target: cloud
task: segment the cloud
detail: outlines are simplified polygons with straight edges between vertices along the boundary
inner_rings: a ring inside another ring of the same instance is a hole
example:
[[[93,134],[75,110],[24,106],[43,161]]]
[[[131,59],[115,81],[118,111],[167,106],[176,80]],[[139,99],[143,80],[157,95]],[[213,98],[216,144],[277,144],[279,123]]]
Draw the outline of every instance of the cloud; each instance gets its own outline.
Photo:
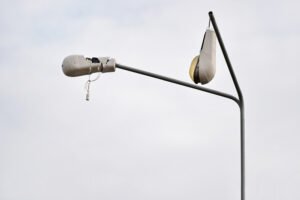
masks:
[[[299,113],[298,71],[297,66],[298,21],[297,2],[213,1],[206,3],[194,1],[114,1],[14,1],[4,2],[1,8],[0,59],[1,122],[0,131],[0,199],[80,199],[84,198],[129,199],[180,199],[187,198],[239,199],[239,111],[234,102],[120,70],[113,74],[101,75],[100,79],[91,85],[91,102],[85,102],[84,84],[88,77],[66,78],[60,68],[63,57],[74,53],[89,56],[113,56],[120,63],[180,79],[190,82],[187,71],[191,60],[198,52],[208,20],[207,11],[213,10],[235,71],[245,95],[246,105],[246,142],[247,198],[262,199],[298,199],[297,187],[299,180],[297,173],[300,163],[294,158],[299,154],[297,128]],[[236,94],[220,50],[218,49],[218,69],[216,78],[208,87]]]

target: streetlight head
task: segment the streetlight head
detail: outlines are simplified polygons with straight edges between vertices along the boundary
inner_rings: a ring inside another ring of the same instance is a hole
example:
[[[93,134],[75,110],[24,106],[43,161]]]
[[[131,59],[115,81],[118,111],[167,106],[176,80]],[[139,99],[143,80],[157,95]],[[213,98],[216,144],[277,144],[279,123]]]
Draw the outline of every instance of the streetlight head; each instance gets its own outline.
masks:
[[[196,84],[200,82],[201,84],[205,84],[211,81],[213,78],[216,72],[216,35],[214,31],[214,30],[208,28],[205,33],[202,45],[200,52],[200,55],[197,55],[192,61],[189,72],[191,78]]]
[[[104,73],[109,72],[114,72],[116,63],[114,59],[106,57],[99,57],[87,58],[82,55],[71,55],[66,57],[63,61],[62,65],[62,69],[65,75],[68,76],[73,77],[77,76],[88,75],[96,72],[100,72]]]

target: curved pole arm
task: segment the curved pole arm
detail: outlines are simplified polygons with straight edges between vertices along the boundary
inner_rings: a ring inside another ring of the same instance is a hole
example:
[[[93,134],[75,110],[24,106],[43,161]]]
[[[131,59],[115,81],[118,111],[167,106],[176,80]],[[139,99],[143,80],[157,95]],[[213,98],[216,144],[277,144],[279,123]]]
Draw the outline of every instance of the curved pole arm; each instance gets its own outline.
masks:
[[[236,90],[239,98],[239,106],[242,107],[243,107],[244,102],[242,93],[240,88],[236,77],[232,66],[229,58],[224,44],[220,33],[215,19],[212,11],[210,11],[209,14],[210,20],[212,24],[215,31],[216,35],[217,38],[221,49],[225,60],[231,76]]]

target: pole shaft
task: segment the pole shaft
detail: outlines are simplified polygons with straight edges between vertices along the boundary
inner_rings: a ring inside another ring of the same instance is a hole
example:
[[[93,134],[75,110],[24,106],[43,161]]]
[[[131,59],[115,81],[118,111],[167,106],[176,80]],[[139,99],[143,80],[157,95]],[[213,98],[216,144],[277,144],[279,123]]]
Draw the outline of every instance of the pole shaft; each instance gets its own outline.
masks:
[[[240,140],[241,156],[241,200],[245,200],[245,116],[244,107],[243,103],[241,104],[240,105],[240,127],[241,131],[240,138],[241,142]]]

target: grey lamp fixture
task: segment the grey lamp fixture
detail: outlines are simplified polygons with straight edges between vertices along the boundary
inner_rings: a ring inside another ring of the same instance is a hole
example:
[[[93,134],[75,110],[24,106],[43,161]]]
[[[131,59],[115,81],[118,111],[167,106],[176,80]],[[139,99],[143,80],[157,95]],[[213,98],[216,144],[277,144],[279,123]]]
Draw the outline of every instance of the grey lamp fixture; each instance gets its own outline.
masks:
[[[217,38],[236,90],[238,95],[238,98],[226,93],[219,91],[192,84],[168,77],[130,67],[116,63],[114,59],[106,57],[102,57],[86,58],[80,55],[72,55],[65,58],[62,65],[63,72],[68,76],[74,77],[75,76],[87,75],[96,72],[100,72],[104,73],[109,72],[114,72],[116,68],[136,73],[158,79],[176,84],[198,90],[230,99],[237,103],[240,109],[240,154],[241,194],[241,200],[245,200],[245,117],[243,96],[230,61],[213,14],[210,10],[209,14],[210,22],[212,23],[213,29],[207,29],[200,52],[193,60],[190,67],[190,78],[196,83],[205,84],[212,80],[215,74],[216,63],[215,60],[216,55],[215,53],[216,47],[215,42]]]

